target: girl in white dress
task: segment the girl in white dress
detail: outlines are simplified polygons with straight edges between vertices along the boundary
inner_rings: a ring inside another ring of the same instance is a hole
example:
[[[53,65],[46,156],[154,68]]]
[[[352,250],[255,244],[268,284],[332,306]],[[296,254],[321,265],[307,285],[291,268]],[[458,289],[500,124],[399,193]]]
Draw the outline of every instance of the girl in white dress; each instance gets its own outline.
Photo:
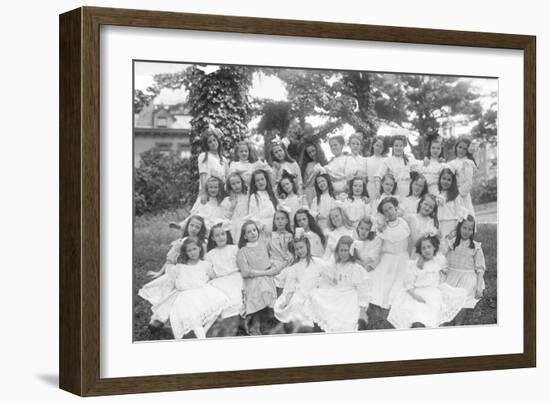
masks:
[[[179,257],[184,239],[188,237],[197,238],[203,246],[204,251],[206,251],[206,247],[207,241],[206,242],[207,231],[204,218],[199,215],[190,215],[184,222],[182,233],[182,237],[175,240],[170,244],[170,248],[166,257],[166,263],[175,265]],[[157,277],[164,273],[164,267],[158,272],[149,272],[148,274],[154,277]]]
[[[377,211],[379,205],[381,201],[389,197],[393,197],[399,200],[399,197],[395,196],[397,188],[397,182],[394,176],[390,173],[386,173],[382,178],[380,184],[380,188],[378,192],[379,196],[375,199],[372,199],[372,205],[371,207],[373,212]]]
[[[314,325],[306,307],[310,291],[318,287],[319,285],[321,274],[325,269],[326,264],[322,259],[312,256],[309,239],[304,235],[304,231],[299,229],[297,235],[292,244],[294,252],[294,260],[291,266],[286,269],[287,274],[285,279],[283,291],[275,303],[274,310],[275,317],[281,322],[288,323],[292,326],[289,333],[302,330],[306,327],[312,329]]]
[[[452,320],[464,305],[466,294],[463,289],[452,287],[442,281],[447,271],[444,255],[437,254],[439,247],[439,238],[434,235],[426,235],[417,242],[416,252],[419,258],[408,262],[404,279],[400,290],[393,299],[390,311],[388,315],[388,321],[396,328],[401,329],[413,327],[438,327],[442,324]]]
[[[396,195],[401,198],[407,196],[409,190],[411,177],[410,176],[411,171],[418,171],[422,163],[404,153],[404,149],[407,143],[406,138],[402,136],[394,136],[392,143],[392,155],[385,160],[377,176],[381,178],[387,173],[391,173],[394,177],[396,179],[397,185]]]
[[[229,195],[223,200],[221,204],[223,211],[223,217],[231,222],[231,232],[232,238],[236,240],[239,237],[243,218],[248,215],[248,197],[247,186],[244,180],[239,173],[233,172],[228,174],[226,186]]]
[[[315,193],[315,179],[321,168],[327,164],[326,157],[318,142],[314,142],[310,140],[306,140],[303,145],[299,160],[300,167],[303,181],[304,194],[309,207],[311,206],[316,194]]]
[[[243,296],[243,280],[238,267],[236,258],[238,251],[237,245],[233,245],[233,243],[230,231],[231,227],[226,221],[215,224],[211,229],[208,240],[208,251],[204,259],[212,265],[214,277],[209,283],[227,296],[228,300],[228,305],[221,313],[221,318],[227,318],[244,313]]]
[[[427,181],[429,194],[438,195],[438,181],[441,170],[446,167],[445,159],[443,149],[443,139],[437,135],[433,135],[428,137],[426,157],[423,165],[419,168],[419,172],[424,175]]]
[[[277,195],[279,198],[279,204],[285,206],[289,211],[291,223],[293,223],[295,213],[299,209],[307,205],[304,195],[297,195],[297,189],[295,181],[293,175],[285,171],[282,178],[277,186]]]
[[[463,136],[458,138],[455,148],[455,152],[456,158],[448,163],[449,167],[456,173],[458,188],[463,205],[466,209],[467,213],[475,217],[474,209],[470,192],[473,184],[473,175],[477,165],[469,149],[470,149],[472,142],[470,138],[466,136]]]
[[[323,231],[328,227],[328,216],[331,210],[334,206],[336,202],[334,198],[334,192],[330,176],[326,173],[320,173],[316,176],[315,185],[316,196],[312,202],[311,213]]]
[[[358,239],[354,241],[354,250],[360,264],[365,268],[367,272],[372,272],[377,266],[379,262],[382,242],[374,230],[374,226],[371,217],[364,217],[359,222],[356,229],[356,234]]]
[[[309,303],[305,306],[312,320],[323,330],[327,332],[352,331],[357,330],[361,309],[368,307],[370,297],[369,292],[369,276],[364,268],[357,261],[352,249],[353,239],[349,236],[342,236],[338,242],[336,248],[336,259],[335,263],[322,272],[319,288],[311,289]]]
[[[311,254],[315,257],[322,257],[325,252],[326,239],[321,229],[307,208],[301,208],[296,212],[294,220],[294,227],[297,231],[301,228],[304,232],[304,236],[309,239]]]
[[[364,146],[363,139],[363,135],[357,132],[350,135],[348,140],[348,144],[351,151],[351,156],[349,154],[348,169],[352,176],[353,177],[366,178],[367,174],[366,157],[363,156],[363,150]]]
[[[279,289],[283,289],[286,272],[286,268],[293,262],[293,256],[289,249],[291,243],[293,239],[293,233],[291,228],[289,212],[283,206],[279,206],[273,217],[273,221],[271,237],[268,243],[268,251],[271,262],[271,267],[276,269],[278,273],[274,278],[276,287]]]
[[[207,179],[213,176],[221,179],[223,184],[226,178],[227,166],[227,162],[223,155],[223,148],[220,140],[222,135],[221,131],[213,127],[209,127],[202,139],[202,148],[203,152],[199,154],[197,161],[198,161],[199,181],[199,198],[202,204],[207,201],[206,186]]]
[[[197,338],[205,338],[207,330],[229,303],[227,296],[207,282],[215,276],[211,264],[203,260],[204,250],[196,238],[186,238],[183,243],[179,260],[177,264],[168,266],[165,274],[142,287],[138,294],[152,304],[153,315],[161,317],[169,316],[171,326],[174,338],[179,339],[192,330]]]
[[[400,201],[400,212],[404,217],[416,214],[418,208],[418,204],[420,200],[428,191],[427,181],[423,174],[415,173],[411,173],[411,181],[409,195]]]
[[[459,222],[456,231],[456,238],[448,240],[450,246],[446,255],[448,260],[449,270],[445,282],[454,287],[458,287],[464,289],[466,293],[466,300],[464,308],[453,322],[457,325],[468,323],[468,319],[476,305],[482,297],[485,288],[484,275],[486,268],[484,253],[480,243],[474,240],[475,230],[475,218],[469,214],[465,219]]]
[[[467,210],[463,204],[463,200],[460,196],[457,185],[457,179],[452,170],[448,168],[444,168],[441,172],[439,179],[439,195],[437,199],[438,203],[438,218],[440,231],[443,238],[447,238],[452,237],[457,224],[458,220],[467,214]]]
[[[348,195],[344,202],[344,209],[354,228],[355,228],[360,220],[371,215],[371,205],[367,189],[367,185],[364,178],[356,177],[350,180],[348,188],[349,188]]]
[[[278,205],[278,201],[274,194],[268,173],[264,170],[256,170],[252,175],[248,204],[248,214],[262,225],[262,229],[268,237],[271,233],[273,216]]]
[[[397,212],[398,202],[396,198],[392,197],[388,197],[381,202],[378,207],[378,212],[385,217],[385,222],[384,226],[378,229],[378,236],[382,241],[381,250],[380,261],[376,268],[370,273],[372,278],[372,298],[371,303],[385,309],[389,308],[392,295],[395,287],[402,278],[403,273],[408,257],[408,245],[410,233],[410,229],[406,221],[398,216]]]
[[[268,169],[269,167],[267,163],[259,161],[253,146],[249,141],[241,141],[235,145],[234,152],[234,159],[229,166],[228,173],[236,172],[240,175],[249,187],[252,173],[258,169]]]
[[[297,163],[289,154],[284,144],[279,141],[275,141],[270,144],[267,155],[267,160],[270,166],[272,167],[273,183],[276,186],[282,178],[285,171],[293,175],[297,191],[301,196],[303,189],[302,177],[300,168]]]
[[[345,144],[344,137],[337,135],[329,138],[329,144],[333,157],[326,166],[326,171],[329,175],[332,181],[334,189],[334,193],[336,196],[341,193],[346,192],[347,181],[353,177],[352,167],[350,163],[350,156],[343,154],[343,148]]]
[[[335,256],[336,246],[342,236],[353,236],[353,226],[351,221],[350,221],[341,205],[337,205],[329,212],[329,230],[325,232],[326,238],[326,244],[325,253],[323,257],[324,261],[334,261]]]
[[[440,235],[438,217],[438,207],[436,197],[429,193],[426,193],[420,200],[418,204],[417,213],[404,217],[409,225],[411,232],[409,246],[409,252],[412,258],[415,258],[417,241],[426,234],[435,234]]]
[[[379,175],[385,162],[387,150],[386,150],[384,138],[379,136],[375,136],[372,141],[370,156],[366,158],[367,182],[367,187],[370,199],[374,199],[378,197],[380,193],[379,193],[381,177]]]

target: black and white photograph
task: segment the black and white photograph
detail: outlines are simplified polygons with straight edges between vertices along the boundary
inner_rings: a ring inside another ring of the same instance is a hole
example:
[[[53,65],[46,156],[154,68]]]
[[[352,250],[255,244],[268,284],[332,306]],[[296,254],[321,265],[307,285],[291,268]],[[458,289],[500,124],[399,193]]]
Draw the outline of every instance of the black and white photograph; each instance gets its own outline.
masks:
[[[199,338],[265,336],[313,333],[388,331],[412,329],[497,325],[497,264],[498,78],[398,72],[288,68],[283,66],[224,65],[174,61],[133,60],[133,82],[133,342]]]

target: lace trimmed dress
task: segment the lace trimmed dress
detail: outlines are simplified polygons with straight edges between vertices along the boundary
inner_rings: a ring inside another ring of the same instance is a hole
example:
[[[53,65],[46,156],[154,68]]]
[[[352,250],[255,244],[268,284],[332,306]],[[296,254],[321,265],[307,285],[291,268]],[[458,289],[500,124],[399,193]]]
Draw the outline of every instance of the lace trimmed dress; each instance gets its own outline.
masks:
[[[453,239],[449,241],[450,246],[447,254],[448,268],[449,268],[445,282],[454,287],[458,287],[464,289],[467,294],[467,299],[464,308],[474,308],[480,300],[475,298],[475,294],[477,283],[477,277],[478,273],[485,273],[486,267],[484,254],[480,243],[474,240],[474,249],[470,248],[470,242],[462,240],[456,248],[452,250]],[[482,289],[486,288],[483,281]]]
[[[196,327],[208,327],[230,303],[226,295],[208,283],[214,275],[211,263],[200,260],[197,264],[191,265],[184,264],[168,265],[164,275],[146,284],[139,290],[138,295],[145,299],[152,304],[153,318],[164,321],[169,317],[172,330],[175,338],[181,338]]]
[[[452,320],[463,307],[466,299],[466,293],[464,289],[452,287],[448,284],[441,282],[441,273],[446,264],[445,259],[442,255],[438,255],[429,261],[424,262],[422,269],[418,268],[416,260],[412,260],[407,263],[406,272],[401,288],[393,299],[387,320],[396,328],[401,329],[411,327],[413,323],[419,322],[430,328],[437,327],[444,323]],[[425,302],[416,301],[408,291],[413,289]]]
[[[319,288],[312,289],[305,308],[313,322],[326,332],[357,331],[361,307],[367,307],[370,299],[370,290],[369,275],[363,267],[356,263],[346,262],[333,265],[322,272]]]
[[[239,271],[236,260],[238,249],[236,245],[227,245],[221,248],[217,247],[208,252],[205,257],[206,262],[211,262],[214,274],[214,278],[209,283],[227,296],[228,300],[228,305],[221,314],[221,318],[226,318],[240,314],[244,312],[243,295],[243,279]]]

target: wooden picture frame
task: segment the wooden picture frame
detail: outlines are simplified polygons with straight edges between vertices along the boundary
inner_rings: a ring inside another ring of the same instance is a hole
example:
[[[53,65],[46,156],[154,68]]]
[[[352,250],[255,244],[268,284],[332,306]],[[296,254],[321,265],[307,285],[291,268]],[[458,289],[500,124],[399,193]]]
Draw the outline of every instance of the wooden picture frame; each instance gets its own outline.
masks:
[[[536,137],[536,41],[534,36],[333,23],[323,22],[286,20],[86,7],[82,7],[60,15],[60,288],[60,388],[79,395],[85,396],[227,387],[395,376],[533,367],[536,363]],[[523,353],[498,355],[318,366],[116,378],[100,378],[100,318],[99,295],[100,288],[99,263],[100,235],[100,133],[99,119],[100,29],[102,25],[160,28],[343,39],[508,49],[518,49],[524,52],[524,246],[524,304]]]

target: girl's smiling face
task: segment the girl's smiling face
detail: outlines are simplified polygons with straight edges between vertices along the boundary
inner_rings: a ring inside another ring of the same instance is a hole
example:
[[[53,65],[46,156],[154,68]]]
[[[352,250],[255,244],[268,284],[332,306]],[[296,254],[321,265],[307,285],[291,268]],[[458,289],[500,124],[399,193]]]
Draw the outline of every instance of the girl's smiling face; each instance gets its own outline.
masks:
[[[453,181],[452,175],[449,173],[444,173],[440,178],[440,185],[442,189],[442,190],[446,190],[450,189],[451,186]]]
[[[207,143],[209,151],[216,152],[217,152],[219,144],[219,143],[215,136],[211,136],[207,139]]]
[[[227,235],[225,231],[220,227],[215,227],[217,228],[214,228],[213,238],[215,242],[218,247],[222,247],[226,245],[227,243]]]
[[[200,256],[200,247],[195,243],[191,243],[186,246],[185,251],[186,254],[189,260],[194,261],[198,260]]]
[[[344,263],[348,261],[351,257],[350,252],[350,245],[348,245],[343,243],[339,245],[338,250],[338,255],[340,262]]]
[[[328,190],[328,183],[326,179],[324,177],[320,176],[316,178],[316,180],[318,187],[321,191],[322,192],[326,192],[324,191]]]
[[[274,220],[275,226],[277,230],[285,230],[288,223],[288,221],[287,217],[283,212],[279,211],[275,213]]]
[[[237,152],[238,157],[241,162],[244,162],[248,161],[249,157],[249,150],[247,146],[245,145],[240,145]]]
[[[187,228],[188,234],[188,235],[197,237],[199,235],[200,231],[202,228],[202,223],[198,220],[194,218],[189,221]]]
[[[427,197],[421,202],[420,206],[420,210],[419,211],[422,216],[426,217],[431,216],[431,215],[434,211],[435,207],[435,201],[429,197]]]
[[[336,157],[341,155],[343,148],[343,144],[342,144],[336,139],[331,139],[329,142],[329,144],[332,154]]]
[[[316,161],[317,159],[317,150],[315,146],[311,145],[310,145],[306,148],[306,152],[309,157],[312,161]]]
[[[254,179],[257,190],[265,190],[267,185],[267,181],[264,174],[262,173],[257,173],[254,177]]]
[[[352,191],[354,196],[361,196],[363,192],[364,188],[364,185],[362,180],[354,180],[353,184],[352,185]]]
[[[379,156],[381,156],[384,150],[384,144],[382,140],[377,140],[373,145],[373,149],[374,155]]]
[[[436,140],[436,142],[432,142],[430,148],[430,154],[431,158],[439,158],[441,155],[442,150],[442,146],[441,142],[437,142]]]
[[[362,221],[363,222],[360,222],[357,228],[357,233],[360,240],[366,240],[368,237],[371,230],[372,226],[367,223]]]
[[[210,197],[217,197],[219,193],[219,185],[218,181],[214,180],[210,180],[207,184],[207,192]]]
[[[357,155],[361,153],[361,142],[360,140],[356,138],[352,138],[349,142],[349,145],[351,150],[354,155]]]
[[[424,188],[426,182],[425,178],[420,177],[412,183],[412,192],[413,196],[418,197],[420,196]]]
[[[298,227],[302,228],[306,231],[310,230],[309,229],[309,222],[307,214],[303,213],[297,213],[295,217],[296,217],[296,222]]]
[[[285,154],[283,148],[279,145],[275,145],[272,149],[272,155],[275,160],[280,162],[284,161]]]
[[[307,256],[307,246],[305,241],[299,241],[294,243],[294,248],[296,256],[300,259],[306,258]]]
[[[232,175],[229,181],[230,185],[230,186],[233,192],[237,193],[237,194],[242,192],[242,182],[239,176],[235,175]]]
[[[402,140],[395,140],[393,143],[392,150],[393,148],[393,154],[396,156],[402,156],[404,152],[404,146],[405,146]]]
[[[254,242],[258,240],[259,236],[258,230],[255,224],[248,224],[245,229],[245,239],[249,242]]]
[[[467,240],[468,239],[473,235],[474,231],[474,225],[475,225],[473,221],[471,221],[467,220],[463,222],[461,226],[460,235],[463,240]]]
[[[332,223],[335,228],[338,228],[343,225],[344,221],[343,217],[339,209],[334,209],[330,211],[329,216]]]
[[[462,141],[458,143],[456,147],[456,154],[457,158],[462,158],[466,156],[468,151],[468,145],[466,142]]]
[[[382,208],[383,214],[388,221],[392,221],[396,220],[397,216],[397,210],[395,206],[390,202],[385,202]]]
[[[289,195],[293,193],[293,185],[291,181],[287,178],[283,179],[282,179],[280,183],[281,183],[281,187],[286,194]]]
[[[420,249],[422,257],[426,260],[429,260],[433,258],[435,251],[435,249],[432,243],[429,239],[426,239],[421,242]]]
[[[382,186],[383,192],[387,195],[388,195],[392,194],[394,189],[395,183],[391,178],[385,178],[383,182],[382,181]]]

